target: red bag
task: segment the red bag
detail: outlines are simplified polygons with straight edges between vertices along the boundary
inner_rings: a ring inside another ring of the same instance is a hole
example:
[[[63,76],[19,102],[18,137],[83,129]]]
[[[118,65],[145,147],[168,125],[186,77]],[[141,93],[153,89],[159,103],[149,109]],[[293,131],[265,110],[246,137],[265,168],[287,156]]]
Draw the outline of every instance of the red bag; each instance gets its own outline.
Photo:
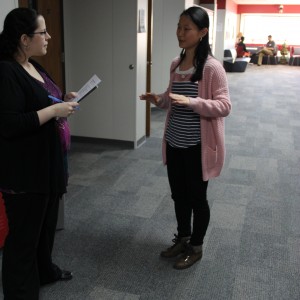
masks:
[[[2,193],[0,193],[0,247],[1,249],[4,245],[5,240],[8,233],[8,221],[7,219],[5,207],[3,198],[2,197]]]

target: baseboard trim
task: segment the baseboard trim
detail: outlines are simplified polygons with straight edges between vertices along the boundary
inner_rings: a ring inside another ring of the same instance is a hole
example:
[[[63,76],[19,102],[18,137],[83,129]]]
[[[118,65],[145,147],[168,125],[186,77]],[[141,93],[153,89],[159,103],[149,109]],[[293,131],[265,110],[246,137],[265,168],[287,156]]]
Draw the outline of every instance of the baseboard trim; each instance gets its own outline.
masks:
[[[111,139],[95,138],[89,137],[75,136],[71,136],[71,142],[87,143],[96,144],[106,144],[106,145],[119,147],[127,149],[133,149],[135,145],[134,146],[134,142],[130,141],[116,140]]]

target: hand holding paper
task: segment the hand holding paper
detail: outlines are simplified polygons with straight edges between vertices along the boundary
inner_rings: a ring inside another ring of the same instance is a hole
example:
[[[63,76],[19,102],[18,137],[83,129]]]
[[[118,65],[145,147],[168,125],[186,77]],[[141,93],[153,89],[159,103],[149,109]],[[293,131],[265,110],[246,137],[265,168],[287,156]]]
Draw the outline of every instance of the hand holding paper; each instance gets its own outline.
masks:
[[[98,85],[101,81],[98,77],[97,75],[93,75],[87,83],[78,91],[78,95],[71,101],[75,102],[79,102],[81,101],[88,95],[98,87]]]

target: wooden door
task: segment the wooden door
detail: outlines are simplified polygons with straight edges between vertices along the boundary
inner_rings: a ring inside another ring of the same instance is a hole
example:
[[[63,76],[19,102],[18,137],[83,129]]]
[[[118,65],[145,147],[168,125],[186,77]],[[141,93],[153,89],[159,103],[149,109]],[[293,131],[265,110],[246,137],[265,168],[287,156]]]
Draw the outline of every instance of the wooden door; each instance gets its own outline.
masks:
[[[19,0],[19,7],[30,7],[34,9],[45,18],[46,26],[48,32],[51,36],[48,46],[47,55],[40,57],[34,57],[34,59],[40,63],[46,70],[51,76],[64,93],[65,92],[64,63],[63,23],[63,19],[62,0]]]

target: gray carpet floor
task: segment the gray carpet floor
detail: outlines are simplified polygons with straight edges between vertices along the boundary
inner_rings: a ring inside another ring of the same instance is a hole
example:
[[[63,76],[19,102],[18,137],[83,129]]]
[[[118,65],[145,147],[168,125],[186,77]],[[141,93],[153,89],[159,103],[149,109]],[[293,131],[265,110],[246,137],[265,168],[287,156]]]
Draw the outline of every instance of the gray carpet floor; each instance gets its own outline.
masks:
[[[164,260],[159,257],[160,251],[170,245],[176,226],[172,202],[169,189],[166,170],[161,161],[161,141],[165,112],[153,108],[152,117],[152,135],[143,146],[136,150],[106,143],[91,143],[73,142],[70,154],[70,184],[65,203],[65,229],[57,232],[53,257],[55,262],[62,267],[74,271],[74,279],[68,282],[61,282],[41,288],[41,300],[135,300],[139,299],[184,300],[190,299],[209,300],[300,300],[300,185],[300,68],[285,65],[263,66],[249,65],[245,73],[227,73],[233,109],[231,115],[226,118],[226,139],[227,151],[226,162],[221,176],[209,182],[208,198],[211,209],[211,220],[205,240],[203,260],[189,269],[180,271],[171,268],[175,260]]]

